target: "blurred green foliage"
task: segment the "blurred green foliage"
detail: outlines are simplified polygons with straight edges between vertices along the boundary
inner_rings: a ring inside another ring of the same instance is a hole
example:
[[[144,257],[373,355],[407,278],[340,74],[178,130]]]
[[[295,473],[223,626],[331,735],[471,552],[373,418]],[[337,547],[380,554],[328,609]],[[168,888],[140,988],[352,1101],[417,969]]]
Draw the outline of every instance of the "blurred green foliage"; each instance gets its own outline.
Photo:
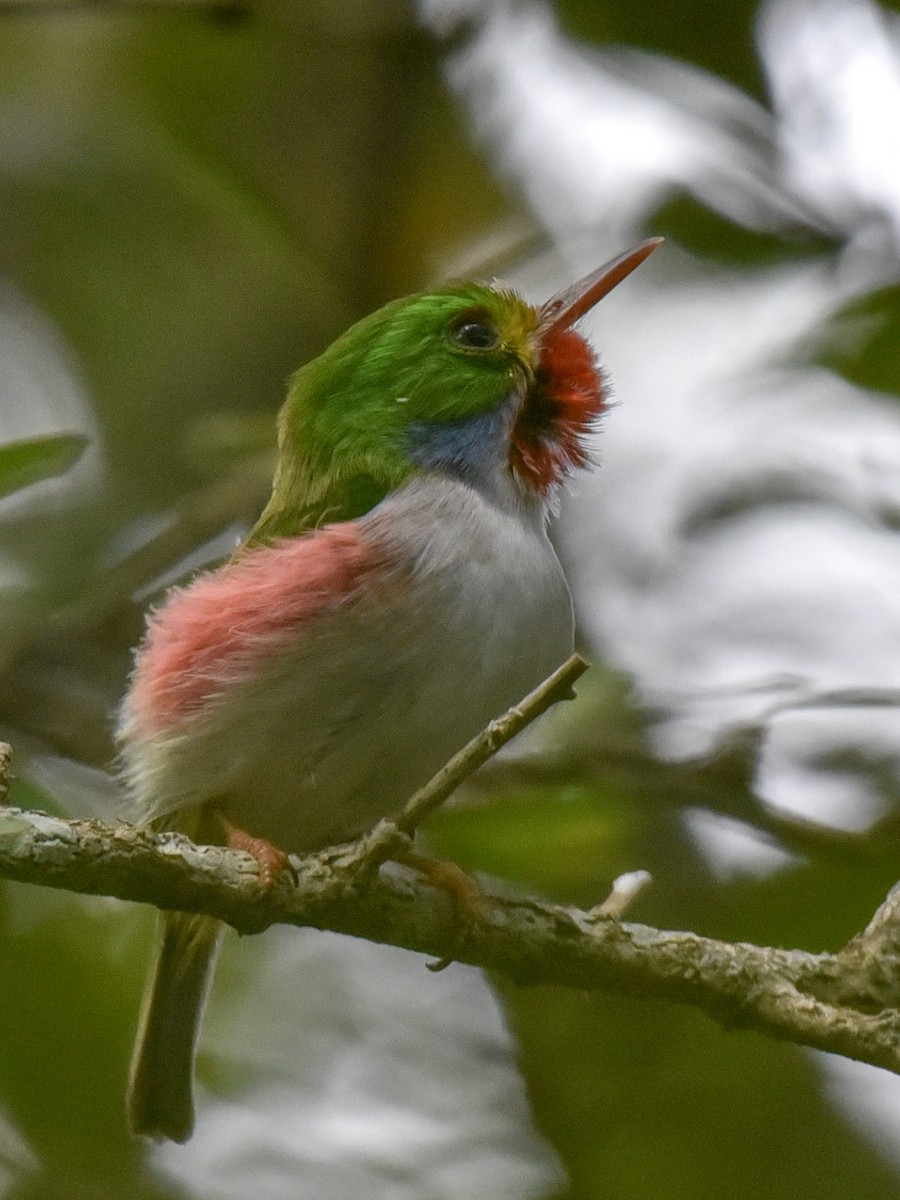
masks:
[[[627,4],[592,4],[579,0],[559,0],[558,9],[565,28],[574,36],[591,42],[629,45],[690,62],[714,74],[729,80],[748,92],[763,94],[762,78],[753,43],[753,28],[758,6],[753,0],[735,0],[727,5],[718,5],[707,0],[687,0],[677,6],[661,5],[651,0],[640,0]]]
[[[0,445],[0,497],[8,495],[40,480],[63,473],[79,459],[87,444],[87,438],[77,435],[58,435]]]
[[[900,394],[900,287],[893,285],[868,294],[844,307],[834,318],[816,358],[825,365],[838,371],[853,383],[862,387],[895,395]]]

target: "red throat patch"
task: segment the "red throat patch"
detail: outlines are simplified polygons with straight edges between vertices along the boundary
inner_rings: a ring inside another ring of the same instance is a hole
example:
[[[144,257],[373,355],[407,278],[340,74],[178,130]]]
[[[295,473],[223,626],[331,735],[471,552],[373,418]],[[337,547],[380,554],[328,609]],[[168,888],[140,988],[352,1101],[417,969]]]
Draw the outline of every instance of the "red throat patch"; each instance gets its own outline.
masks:
[[[510,461],[513,472],[530,488],[543,495],[573,471],[586,465],[589,459],[585,439],[593,430],[604,406],[603,381],[593,351],[581,335],[570,329],[552,330],[543,341],[536,373],[512,432]]]

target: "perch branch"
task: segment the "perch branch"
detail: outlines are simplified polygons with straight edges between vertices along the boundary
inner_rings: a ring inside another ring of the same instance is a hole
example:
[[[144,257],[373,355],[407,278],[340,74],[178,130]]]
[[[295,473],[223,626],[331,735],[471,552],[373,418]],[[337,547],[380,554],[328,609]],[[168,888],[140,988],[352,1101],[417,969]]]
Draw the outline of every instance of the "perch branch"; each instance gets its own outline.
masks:
[[[666,931],[610,918],[621,909],[608,903],[588,912],[537,901],[482,894],[482,919],[470,927],[462,944],[453,903],[421,880],[374,869],[461,780],[539,713],[566,695],[585,664],[574,658],[512,711],[493,723],[414,797],[395,822],[384,822],[359,841],[294,860],[297,880],[284,873],[266,893],[260,890],[257,864],[249,855],[221,847],[195,845],[179,834],[129,826],[112,827],[97,821],[72,821],[13,808],[0,808],[0,875],[6,879],[213,915],[247,934],[280,922],[336,931],[442,958],[448,956],[493,971],[524,985],[551,984],[663,999],[697,1007],[728,1028],[740,1027],[877,1065],[900,1074],[900,885],[891,892],[865,930],[834,954],[717,941],[690,932]],[[6,784],[9,756],[0,746],[0,796]]]
[[[256,862],[246,854],[219,847],[199,847],[180,835],[90,821],[71,821],[11,808],[0,811],[0,875],[10,879],[213,915],[248,934],[278,922],[331,930],[439,957],[452,953],[456,959],[503,974],[522,985],[551,984],[669,1000],[696,1006],[728,1028],[742,1027],[900,1072],[900,890],[895,888],[866,930],[839,952],[818,954],[709,939],[689,932],[665,931],[542,902],[482,895],[483,917],[460,946],[453,904],[422,881],[383,873],[361,895],[346,886],[348,864],[367,849],[340,847],[298,860],[298,883],[282,877],[269,896],[260,893]]]

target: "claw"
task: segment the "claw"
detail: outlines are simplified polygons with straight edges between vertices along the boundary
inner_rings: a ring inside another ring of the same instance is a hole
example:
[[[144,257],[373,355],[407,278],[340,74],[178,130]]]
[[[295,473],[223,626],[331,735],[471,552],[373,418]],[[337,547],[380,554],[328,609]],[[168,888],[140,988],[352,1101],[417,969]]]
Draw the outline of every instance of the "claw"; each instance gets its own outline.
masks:
[[[265,891],[271,890],[279,876],[285,872],[289,873],[295,885],[298,881],[297,873],[286,853],[264,838],[256,837],[231,822],[219,811],[217,817],[225,832],[227,846],[232,849],[241,850],[251,855],[258,863],[261,888]]]
[[[430,859],[413,851],[405,851],[392,856],[394,860],[421,873],[430,885],[448,894],[453,899],[456,921],[456,929],[451,950],[436,961],[427,963],[427,968],[433,972],[443,971],[455,959],[455,953],[463,944],[470,928],[483,918],[482,894],[475,880],[454,863]]]

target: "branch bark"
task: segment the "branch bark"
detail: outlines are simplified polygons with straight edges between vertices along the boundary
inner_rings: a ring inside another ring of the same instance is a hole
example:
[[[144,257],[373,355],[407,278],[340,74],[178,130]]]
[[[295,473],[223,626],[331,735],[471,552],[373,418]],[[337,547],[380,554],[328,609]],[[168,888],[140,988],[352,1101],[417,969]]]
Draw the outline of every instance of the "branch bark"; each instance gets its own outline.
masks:
[[[399,869],[378,870],[385,860],[406,844],[413,829],[462,779],[539,712],[566,695],[585,664],[574,658],[522,703],[491,725],[410,801],[395,822],[383,822],[359,841],[294,860],[296,880],[284,873],[267,892],[260,889],[257,862],[247,854],[222,847],[195,845],[182,835],[125,825],[114,827],[95,821],[73,821],[9,807],[0,808],[0,878],[216,916],[243,933],[258,932],[277,922],[326,929],[486,968],[524,985],[551,984],[663,999],[695,1006],[728,1028],[740,1027],[873,1064],[900,1074],[900,885],[896,886],[865,929],[837,953],[821,953],[718,941],[688,932],[662,930],[614,919],[621,906],[604,903],[589,911],[483,893],[480,920],[461,930],[451,898]],[[4,789],[9,758],[0,746],[0,797]]]
[[[7,879],[214,915],[243,933],[254,933],[278,922],[335,931],[439,957],[448,956],[505,975],[521,985],[550,984],[664,999],[696,1006],[728,1028],[746,1028],[900,1072],[900,887],[893,890],[866,930],[839,952],[822,954],[736,943],[612,920],[596,912],[483,894],[482,917],[461,942],[453,902],[416,878],[385,871],[361,887],[359,869],[383,843],[379,831],[357,843],[295,860],[297,882],[283,875],[269,893],[260,893],[256,862],[248,855],[220,847],[197,846],[182,836],[129,826],[111,827],[95,821],[71,821],[9,807],[0,812],[0,874]]]

